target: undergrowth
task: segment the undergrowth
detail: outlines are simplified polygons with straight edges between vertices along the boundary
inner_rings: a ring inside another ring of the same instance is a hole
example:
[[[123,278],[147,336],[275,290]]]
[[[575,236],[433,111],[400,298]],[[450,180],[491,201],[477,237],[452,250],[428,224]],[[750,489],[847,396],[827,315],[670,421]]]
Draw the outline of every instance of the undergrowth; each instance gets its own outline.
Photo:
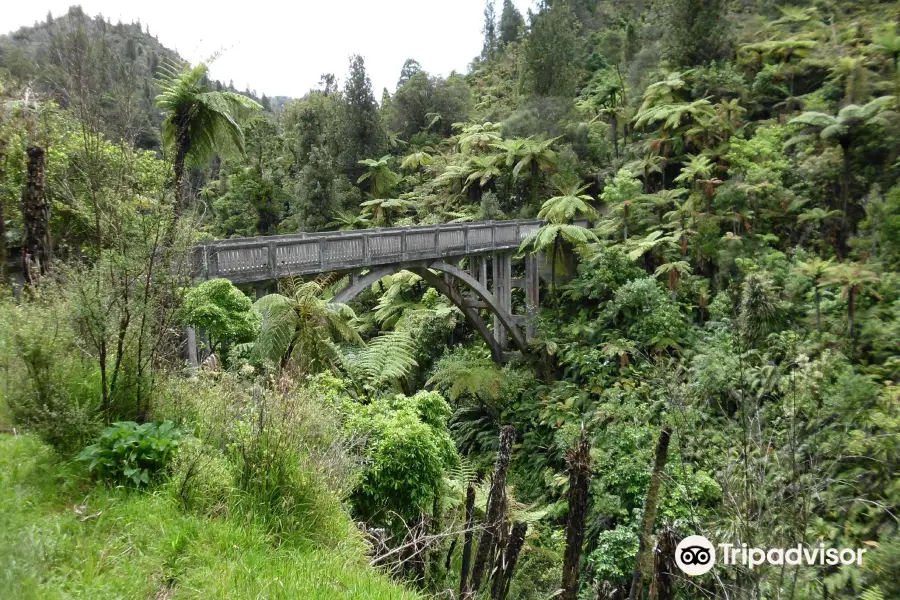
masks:
[[[325,548],[301,544],[277,544],[273,536],[255,524],[248,525],[242,515],[211,517],[183,510],[171,483],[145,494],[91,483],[80,465],[61,461],[50,448],[32,436],[0,436],[0,587],[4,597],[24,600],[66,598],[215,598],[394,599],[412,599],[417,597],[366,566],[364,556],[355,545]]]

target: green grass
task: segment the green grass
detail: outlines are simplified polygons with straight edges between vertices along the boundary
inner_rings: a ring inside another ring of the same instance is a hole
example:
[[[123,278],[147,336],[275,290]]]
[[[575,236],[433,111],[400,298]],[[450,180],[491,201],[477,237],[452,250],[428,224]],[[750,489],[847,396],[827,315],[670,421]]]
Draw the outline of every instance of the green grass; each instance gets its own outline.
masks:
[[[104,487],[87,481],[78,466],[60,461],[47,446],[30,436],[0,435],[0,589],[4,598],[27,599],[85,598],[136,598],[158,600],[181,598],[325,599],[412,600],[419,597],[369,568],[356,548],[323,549],[277,545],[259,528],[245,525],[237,516],[210,518],[183,512],[164,487],[148,494]]]

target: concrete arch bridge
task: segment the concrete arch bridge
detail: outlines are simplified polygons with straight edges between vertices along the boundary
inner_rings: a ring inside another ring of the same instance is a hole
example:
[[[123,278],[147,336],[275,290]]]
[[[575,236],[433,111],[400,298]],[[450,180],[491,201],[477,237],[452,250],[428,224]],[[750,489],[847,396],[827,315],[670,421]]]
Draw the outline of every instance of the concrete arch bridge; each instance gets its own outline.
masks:
[[[539,303],[539,283],[538,262],[534,256],[525,256],[522,276],[513,278],[513,261],[521,242],[544,223],[539,220],[510,220],[298,234],[233,239],[207,242],[195,248],[194,266],[197,279],[227,278],[237,285],[254,285],[258,296],[264,294],[279,278],[330,273],[349,274],[349,284],[331,300],[346,303],[384,276],[404,269],[415,273],[456,305],[469,323],[489,345],[494,361],[506,362],[511,348],[524,352],[534,332],[534,319]],[[512,293],[513,288],[525,289],[524,313],[514,313]],[[196,342],[189,333],[188,352],[193,360],[196,355]],[[494,319],[490,329],[481,315],[481,310],[487,310]]]

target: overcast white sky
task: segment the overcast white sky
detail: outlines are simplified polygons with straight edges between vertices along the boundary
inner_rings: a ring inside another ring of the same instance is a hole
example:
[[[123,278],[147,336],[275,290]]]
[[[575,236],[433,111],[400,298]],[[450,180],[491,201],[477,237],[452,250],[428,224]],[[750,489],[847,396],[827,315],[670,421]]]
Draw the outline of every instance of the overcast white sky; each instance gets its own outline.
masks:
[[[469,62],[481,51],[484,0],[300,0],[280,2],[240,2],[241,8],[231,8],[228,0],[80,0],[86,14],[108,16],[113,23],[139,21],[166,46],[177,50],[183,58],[195,63],[222,49],[223,54],[211,67],[212,77],[270,95],[300,96],[317,85],[322,73],[334,73],[344,81],[350,53],[363,54],[377,100],[385,86],[393,93],[403,62],[413,57],[431,74],[447,75],[452,71],[465,72]],[[0,14],[0,34],[44,20],[49,10],[57,17],[79,0],[33,0],[26,2],[0,0],[4,5]],[[513,0],[524,16],[534,0]],[[497,0],[498,17],[503,0]]]

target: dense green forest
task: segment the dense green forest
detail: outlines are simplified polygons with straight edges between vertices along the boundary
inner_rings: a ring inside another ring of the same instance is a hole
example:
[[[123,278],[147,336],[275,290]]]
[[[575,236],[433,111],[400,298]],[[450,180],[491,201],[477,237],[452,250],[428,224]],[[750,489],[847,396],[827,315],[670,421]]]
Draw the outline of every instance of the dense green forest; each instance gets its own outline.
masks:
[[[401,67],[395,90],[373,91],[363,56],[353,55],[344,74],[326,74],[302,99],[272,98],[210,79],[207,64],[188,65],[139,24],[114,24],[76,8],[0,38],[0,401],[0,586],[10,598],[478,598],[532,600],[900,598],[900,352],[900,3],[870,0],[546,0],[522,15],[510,0],[490,1],[484,10],[483,49],[463,74],[431,75],[412,57]],[[386,276],[348,305],[329,303],[347,277],[288,278],[261,299],[221,278],[194,284],[191,247],[212,238],[539,217],[545,224],[518,249],[545,264],[536,339],[500,365],[454,304],[410,271]],[[695,533],[716,542],[762,548],[865,548],[861,564],[721,566],[692,578],[676,568],[675,545]],[[191,366],[184,350],[187,326],[201,332],[201,367]]]

